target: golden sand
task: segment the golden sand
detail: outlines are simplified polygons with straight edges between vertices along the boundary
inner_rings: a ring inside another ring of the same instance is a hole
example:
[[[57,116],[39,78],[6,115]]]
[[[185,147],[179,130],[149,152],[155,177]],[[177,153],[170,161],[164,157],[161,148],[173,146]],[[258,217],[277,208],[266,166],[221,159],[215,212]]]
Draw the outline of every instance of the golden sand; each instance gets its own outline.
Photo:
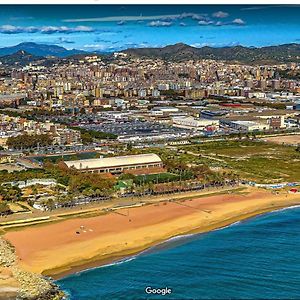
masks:
[[[3,236],[15,246],[19,260],[20,265],[26,270],[53,276],[69,273],[95,265],[99,265],[115,259],[133,254],[175,236],[188,233],[205,232],[262,213],[293,205],[300,204],[300,195],[283,193],[275,195],[268,191],[249,188],[246,194],[228,194],[210,196],[185,200],[168,201],[129,209],[123,209],[94,217],[69,219],[56,223],[41,225],[37,227],[26,227],[21,230],[8,232]]]

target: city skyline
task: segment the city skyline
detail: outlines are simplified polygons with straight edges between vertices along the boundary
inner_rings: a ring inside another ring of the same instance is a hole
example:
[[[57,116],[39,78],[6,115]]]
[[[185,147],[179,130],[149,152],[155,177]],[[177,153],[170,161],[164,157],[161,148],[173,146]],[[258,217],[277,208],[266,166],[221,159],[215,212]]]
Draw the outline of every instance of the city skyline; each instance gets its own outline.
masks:
[[[300,23],[298,17],[300,10],[300,6],[268,5],[256,5],[251,5],[103,5],[99,6],[91,5],[73,5],[72,7],[64,5],[47,5],[43,6],[27,5],[12,6],[8,5],[2,5],[0,15],[0,35],[3,47],[15,45],[22,42],[32,42],[44,44],[55,44],[70,49],[74,48],[89,51],[96,51],[111,52],[128,48],[145,47],[158,47],[181,42],[197,47],[207,46],[218,47],[241,45],[258,47],[288,43],[299,43],[300,39],[299,30]],[[290,15],[287,21],[285,15]]]

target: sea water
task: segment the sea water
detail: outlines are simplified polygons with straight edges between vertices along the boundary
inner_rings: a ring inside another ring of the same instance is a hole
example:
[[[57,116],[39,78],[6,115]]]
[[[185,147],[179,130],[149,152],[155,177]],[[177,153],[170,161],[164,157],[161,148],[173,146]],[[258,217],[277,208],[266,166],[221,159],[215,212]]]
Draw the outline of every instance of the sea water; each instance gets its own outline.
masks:
[[[69,296],[71,300],[116,299],[276,299],[300,299],[300,208],[296,207],[259,216],[246,221],[236,223],[230,226],[204,234],[192,235],[174,238],[140,254],[109,265],[77,273],[57,281],[59,285]],[[164,295],[154,293],[166,291],[166,287],[169,291]]]

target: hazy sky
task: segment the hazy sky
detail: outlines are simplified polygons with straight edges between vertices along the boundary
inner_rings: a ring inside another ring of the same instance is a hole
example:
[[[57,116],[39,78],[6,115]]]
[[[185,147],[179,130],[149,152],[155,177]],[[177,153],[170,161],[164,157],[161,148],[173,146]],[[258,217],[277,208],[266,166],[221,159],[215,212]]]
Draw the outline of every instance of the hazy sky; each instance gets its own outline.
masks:
[[[160,46],[182,42],[198,47],[208,45],[217,47],[237,45],[254,46],[276,45],[286,43],[300,43],[300,6],[264,5],[247,5],[243,6],[231,5],[118,5],[23,5],[0,5],[0,47],[15,45],[21,42],[32,42],[61,45],[69,49],[74,48],[88,50],[95,50],[112,51],[134,47],[141,47]]]

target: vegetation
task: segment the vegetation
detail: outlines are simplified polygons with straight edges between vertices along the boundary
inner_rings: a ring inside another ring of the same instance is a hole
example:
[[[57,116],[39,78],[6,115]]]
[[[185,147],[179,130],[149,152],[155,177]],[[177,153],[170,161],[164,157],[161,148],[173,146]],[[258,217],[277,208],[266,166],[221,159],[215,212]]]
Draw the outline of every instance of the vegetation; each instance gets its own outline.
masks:
[[[281,78],[293,80],[300,80],[300,72],[297,70],[278,70],[279,75]]]
[[[101,174],[83,174],[73,169],[67,169],[63,163],[59,163],[55,165],[49,162],[46,162],[43,170],[31,170],[9,173],[5,171],[0,171],[0,182],[24,181],[29,179],[38,178],[55,178],[59,184],[68,187],[68,192],[70,197],[83,195],[88,196],[107,196],[111,194],[115,181],[113,177],[111,178]],[[4,201],[17,201],[21,200],[21,191],[19,188],[8,185],[2,185],[0,188],[0,195]]]
[[[233,61],[237,61],[250,63],[267,62],[286,62],[291,61],[295,62],[299,61],[300,51],[300,44],[289,44],[274,46],[268,46],[259,48],[253,47],[234,46],[230,47],[220,47],[218,48],[205,46],[200,48],[193,47],[182,43],[177,43],[177,44],[159,48],[133,48],[123,51],[130,56],[137,57],[160,58],[169,61],[181,61],[193,59],[209,59]]]
[[[135,176],[134,181],[135,184],[139,185],[151,183],[155,184],[156,183],[162,183],[176,181],[180,180],[180,176],[178,174],[166,173],[161,173],[159,174],[152,174]]]
[[[4,215],[12,213],[11,212],[11,211],[8,204],[6,202],[2,201],[0,201],[0,215]]]
[[[69,128],[80,131],[81,135],[82,142],[85,144],[90,144],[95,139],[116,139],[117,137],[117,135],[109,133],[101,132],[93,130],[89,130],[79,127],[74,126]]]
[[[0,188],[0,195],[2,199],[2,200],[7,201],[15,202],[21,200],[21,196],[22,196],[21,190],[17,187],[9,185],[1,185]]]
[[[74,174],[70,177],[69,182],[69,191],[72,193],[82,193],[87,196],[101,196],[99,195],[106,196],[113,192],[112,191],[113,187],[115,183],[115,179],[106,177],[104,175],[87,173],[79,174]]]
[[[284,109],[286,108],[286,104],[284,103],[279,103],[263,102],[254,102],[252,103],[256,106],[263,107],[268,107],[274,109]]]
[[[92,151],[90,152],[80,152],[72,154],[58,155],[44,156],[34,157],[34,159],[40,162],[46,162],[57,163],[61,161],[65,161],[82,159],[86,159],[99,158],[100,154],[97,152]]]
[[[181,149],[189,153],[193,153],[198,156],[198,160],[206,163],[213,167],[234,172],[241,178],[263,183],[273,182],[300,181],[300,174],[298,169],[296,166],[300,159],[300,153],[296,151],[295,147],[280,145],[271,143],[267,143],[257,140],[243,140],[239,141],[227,141],[209,142],[197,145],[182,146]]]
[[[134,192],[138,195],[149,193],[165,193],[188,190],[205,186],[220,186],[226,182],[230,184],[239,179],[254,181],[258,183],[292,182],[300,181],[300,174],[297,166],[300,160],[299,147],[288,146],[264,142],[256,138],[251,140],[250,138],[238,140],[200,141],[191,144],[174,147],[158,148],[136,149],[130,145],[125,148],[121,155],[147,153],[151,152],[159,155],[164,163],[165,172],[161,173],[144,175],[122,174],[117,180],[127,180],[132,183],[128,186],[128,192]],[[38,178],[54,178],[59,183],[45,202],[45,206],[52,209],[58,206],[66,206],[80,198],[98,199],[104,197],[109,197],[115,192],[116,178],[107,174],[80,173],[75,169],[68,169],[63,161],[55,160],[55,164],[49,161],[44,161],[44,168],[40,169],[15,172],[0,171],[0,183]],[[22,194],[19,188],[8,185],[0,185],[0,203],[11,203],[21,200]],[[37,195],[40,188],[32,187],[31,195]]]
[[[18,149],[35,148],[39,146],[47,146],[52,144],[53,140],[48,134],[32,135],[23,134],[15,137],[9,137],[7,140],[7,145],[9,148]]]

